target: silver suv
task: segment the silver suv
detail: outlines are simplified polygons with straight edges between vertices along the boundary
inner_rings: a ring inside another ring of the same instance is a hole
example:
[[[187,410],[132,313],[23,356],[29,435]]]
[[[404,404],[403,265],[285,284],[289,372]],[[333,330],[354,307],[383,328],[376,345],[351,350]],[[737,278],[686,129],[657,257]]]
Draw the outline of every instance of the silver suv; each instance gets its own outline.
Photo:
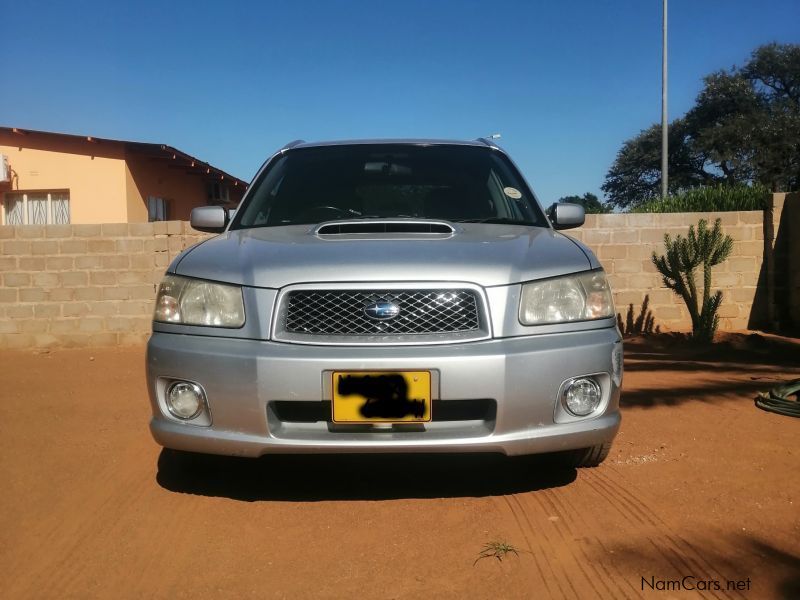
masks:
[[[408,452],[496,452],[512,455],[559,452],[577,466],[597,465],[606,457],[620,422],[618,403],[622,374],[622,346],[609,287],[601,266],[589,248],[557,231],[584,223],[582,207],[556,203],[545,213],[515,165],[495,143],[482,139],[475,141],[392,140],[289,144],[265,161],[233,217],[221,207],[202,207],[191,212],[193,228],[220,234],[181,253],[169,267],[157,294],[153,328],[147,351],[147,378],[152,407],[151,431],[157,443],[175,450],[254,457],[269,453]]]

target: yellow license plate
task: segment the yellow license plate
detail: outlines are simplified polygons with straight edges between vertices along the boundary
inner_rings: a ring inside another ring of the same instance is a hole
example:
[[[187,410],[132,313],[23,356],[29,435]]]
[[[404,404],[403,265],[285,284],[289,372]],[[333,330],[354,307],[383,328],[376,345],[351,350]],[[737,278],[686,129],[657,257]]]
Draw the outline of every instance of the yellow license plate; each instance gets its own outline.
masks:
[[[332,419],[334,423],[392,423],[429,422],[431,418],[431,375],[429,371],[337,371],[332,373]]]

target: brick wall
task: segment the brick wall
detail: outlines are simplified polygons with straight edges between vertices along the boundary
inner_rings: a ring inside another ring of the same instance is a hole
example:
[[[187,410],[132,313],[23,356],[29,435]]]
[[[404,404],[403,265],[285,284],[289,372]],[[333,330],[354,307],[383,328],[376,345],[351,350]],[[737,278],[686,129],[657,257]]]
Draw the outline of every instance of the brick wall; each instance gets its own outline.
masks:
[[[140,343],[148,337],[155,289],[170,261],[183,249],[207,237],[180,221],[162,223],[0,227],[0,275],[0,347],[86,346]],[[689,330],[691,325],[682,302],[665,288],[650,260],[651,251],[663,251],[663,233],[683,234],[702,217],[711,223],[720,216],[725,232],[735,239],[732,257],[715,269],[713,286],[723,290],[724,298],[720,313],[722,329],[746,329],[751,319],[754,302],[761,290],[759,286],[763,252],[763,212],[588,215],[585,226],[567,233],[585,242],[595,251],[610,276],[618,311],[624,315],[630,302],[637,308],[648,293],[656,322],[664,330]]]
[[[587,215],[585,226],[565,232],[591,247],[606,270],[613,290],[617,310],[624,318],[631,303],[637,316],[645,294],[649,295],[651,308],[657,324],[665,331],[691,330],[691,322],[683,301],[663,285],[662,278],[651,262],[652,251],[663,254],[663,234],[686,236],[689,226],[705,218],[711,226],[718,217],[722,220],[723,232],[734,239],[733,251],[727,261],[713,269],[712,287],[723,291],[723,302],[719,311],[720,329],[737,330],[748,328],[761,272],[764,244],[762,211],[741,211],[743,212]]]
[[[131,224],[28,226],[0,226],[0,271],[2,278],[0,289],[0,347],[89,346],[140,344],[149,334],[155,289],[169,263],[180,251],[206,237],[181,221]]]

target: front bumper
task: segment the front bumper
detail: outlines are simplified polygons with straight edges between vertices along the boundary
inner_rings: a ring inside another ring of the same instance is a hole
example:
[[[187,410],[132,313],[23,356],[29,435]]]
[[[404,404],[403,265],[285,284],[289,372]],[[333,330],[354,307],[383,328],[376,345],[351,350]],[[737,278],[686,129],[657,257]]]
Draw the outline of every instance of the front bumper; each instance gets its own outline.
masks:
[[[251,340],[154,332],[147,347],[147,377],[153,416],[150,426],[154,439],[164,447],[197,452],[254,457],[271,453],[405,452],[496,452],[508,455],[534,454],[590,447],[613,439],[621,422],[618,407],[621,379],[621,342],[616,328],[521,337],[439,346],[371,347],[311,346]],[[329,399],[328,371],[359,369],[431,370],[434,400],[443,406],[449,401],[489,400],[495,409],[482,418],[434,421],[423,426],[385,428],[335,426],[325,420],[314,421],[285,419],[274,407],[296,402],[319,403]],[[211,415],[211,426],[200,426],[178,421],[166,411],[159,379],[183,379],[199,383],[205,390]],[[568,415],[558,400],[562,383],[580,375],[594,375],[601,384],[604,399],[596,415],[581,419]]]

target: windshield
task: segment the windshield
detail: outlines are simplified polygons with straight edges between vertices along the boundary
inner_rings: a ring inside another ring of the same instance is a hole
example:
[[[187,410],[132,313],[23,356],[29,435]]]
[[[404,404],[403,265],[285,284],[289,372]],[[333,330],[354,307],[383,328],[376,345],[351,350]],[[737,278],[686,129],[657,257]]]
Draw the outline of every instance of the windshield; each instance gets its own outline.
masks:
[[[247,202],[237,213],[231,229],[315,223],[342,219],[410,217],[465,222],[510,223],[546,226],[546,222],[536,202],[510,162],[500,153],[484,147],[451,145],[365,144],[314,147],[293,149],[276,158],[256,182]]]

